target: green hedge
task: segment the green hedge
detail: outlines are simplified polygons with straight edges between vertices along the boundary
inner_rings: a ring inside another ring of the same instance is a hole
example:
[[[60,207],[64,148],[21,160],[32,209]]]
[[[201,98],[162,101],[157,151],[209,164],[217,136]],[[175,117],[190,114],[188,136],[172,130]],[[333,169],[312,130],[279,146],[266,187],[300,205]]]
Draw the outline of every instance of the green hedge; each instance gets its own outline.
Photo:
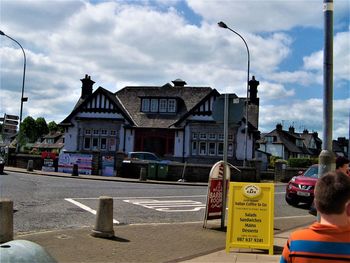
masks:
[[[306,168],[314,164],[318,163],[318,158],[289,158],[288,161],[289,168],[290,167]]]
[[[275,162],[278,160],[282,160],[282,158],[278,156],[270,156],[269,161],[269,163],[268,168],[273,169],[275,168]]]

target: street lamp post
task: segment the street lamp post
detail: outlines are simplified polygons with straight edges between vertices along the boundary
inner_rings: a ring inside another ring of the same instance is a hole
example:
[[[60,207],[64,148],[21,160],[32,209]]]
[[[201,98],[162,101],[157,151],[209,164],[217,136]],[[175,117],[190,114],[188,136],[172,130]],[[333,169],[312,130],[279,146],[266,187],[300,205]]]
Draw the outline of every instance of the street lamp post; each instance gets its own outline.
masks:
[[[19,45],[23,53],[24,58],[23,69],[22,87],[21,94],[20,114],[19,119],[19,130],[18,134],[20,134],[20,127],[22,120],[23,102],[28,100],[26,99],[28,98],[24,98],[24,86],[25,80],[26,62],[26,57],[25,52],[23,48],[19,42],[13,38],[7,35],[2,31],[0,29],[0,35],[6,36],[8,38],[12,40]],[[19,152],[20,147],[19,142],[19,138],[18,136],[17,142],[17,146],[16,151]]]
[[[246,166],[247,159],[248,137],[248,111],[249,91],[249,81],[250,61],[250,54],[248,46],[245,40],[240,34],[229,27],[223,22],[222,21],[218,23],[218,26],[229,30],[239,36],[243,41],[246,47],[247,51],[248,62],[247,65],[247,79],[246,98],[246,105],[245,109],[246,113],[245,132],[244,154],[244,158],[243,165]]]

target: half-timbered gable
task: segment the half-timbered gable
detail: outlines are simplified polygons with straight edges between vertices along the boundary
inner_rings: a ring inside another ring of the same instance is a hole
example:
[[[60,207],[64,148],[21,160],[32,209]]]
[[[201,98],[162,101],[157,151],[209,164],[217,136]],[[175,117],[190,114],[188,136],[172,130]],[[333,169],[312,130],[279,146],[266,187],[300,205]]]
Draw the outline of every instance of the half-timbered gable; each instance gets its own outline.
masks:
[[[178,79],[160,86],[127,86],[116,92],[112,93],[100,86],[94,93],[92,87],[94,83],[87,74],[82,81],[82,91],[81,96],[70,114],[59,124],[66,128],[64,150],[69,151],[87,152],[91,151],[112,154],[118,151],[126,153],[132,151],[147,151],[156,153],[169,159],[180,161],[189,161],[209,163],[221,159],[223,155],[223,97],[217,90],[210,87],[201,87],[189,86],[185,81]],[[230,115],[228,141],[228,157],[232,160],[243,159],[242,152],[244,143],[245,123],[244,108],[247,102],[247,98],[239,98],[234,94],[230,94],[230,99],[233,103],[230,107]],[[247,143],[249,150],[248,159],[252,158],[252,154],[254,146],[254,136],[249,136],[257,131],[257,115],[252,126],[249,121],[249,134]],[[249,107],[255,106],[258,110],[258,98],[254,101],[249,101]],[[258,111],[253,111],[256,116]]]

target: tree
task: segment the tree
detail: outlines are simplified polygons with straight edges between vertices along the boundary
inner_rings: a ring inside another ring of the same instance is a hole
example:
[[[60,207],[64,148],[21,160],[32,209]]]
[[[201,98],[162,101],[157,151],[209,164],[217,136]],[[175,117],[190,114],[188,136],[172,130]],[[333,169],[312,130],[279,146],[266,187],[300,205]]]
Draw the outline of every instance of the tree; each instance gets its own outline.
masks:
[[[49,133],[49,129],[45,119],[42,117],[38,117],[35,122],[36,124],[36,128],[35,141],[44,135],[45,135]]]
[[[54,132],[58,131],[58,126],[55,121],[52,121],[48,123],[48,126],[49,132]]]
[[[36,126],[36,122],[32,117],[28,116],[22,122],[20,126],[20,133],[19,135],[20,143],[22,146],[25,141],[31,142],[35,142],[37,138],[36,137],[37,130]]]

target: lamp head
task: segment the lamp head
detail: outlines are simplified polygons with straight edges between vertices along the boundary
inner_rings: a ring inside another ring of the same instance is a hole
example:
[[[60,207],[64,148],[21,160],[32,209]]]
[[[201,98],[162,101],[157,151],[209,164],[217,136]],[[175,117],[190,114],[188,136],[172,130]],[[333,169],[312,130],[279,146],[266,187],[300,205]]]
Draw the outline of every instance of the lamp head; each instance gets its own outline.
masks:
[[[5,35],[5,33],[4,32],[0,30],[0,35]]]
[[[219,27],[226,28],[227,30],[228,26],[222,21],[221,20],[218,24]]]

